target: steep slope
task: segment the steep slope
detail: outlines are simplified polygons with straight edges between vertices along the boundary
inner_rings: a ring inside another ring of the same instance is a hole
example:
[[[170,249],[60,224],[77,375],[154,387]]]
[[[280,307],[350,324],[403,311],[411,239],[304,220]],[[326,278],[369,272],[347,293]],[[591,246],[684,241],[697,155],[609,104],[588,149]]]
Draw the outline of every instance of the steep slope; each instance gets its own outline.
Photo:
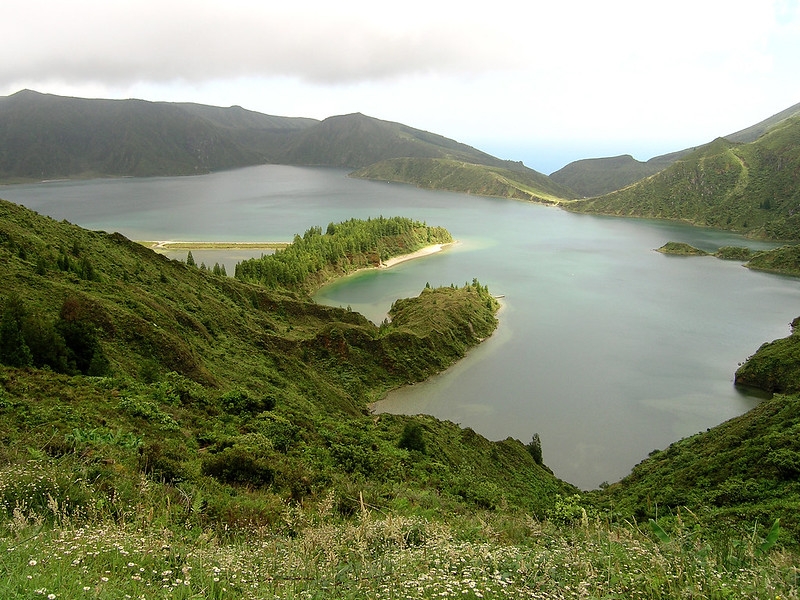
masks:
[[[288,135],[315,122],[307,119],[292,119],[262,115],[236,107],[227,109],[194,105],[146,102],[139,100],[103,100],[59,97],[26,90],[0,100],[0,179],[35,180],[82,176],[130,176],[185,175],[266,162],[275,158],[285,146]]]
[[[666,169],[648,178],[621,190],[597,198],[576,201],[566,206],[569,210],[626,216],[632,216],[678,220],[696,225],[728,229],[767,239],[799,239],[800,233],[800,115],[782,122],[756,141],[748,144],[736,144],[720,138],[688,154]]]
[[[557,184],[545,175],[517,164],[510,168],[471,163],[452,159],[430,158],[397,158],[379,162],[353,172],[350,176],[368,179],[406,183],[429,189],[439,189],[488,196],[511,198],[522,200],[557,203],[565,199],[570,199],[576,197],[572,191]]]
[[[753,387],[769,392],[788,393],[796,394],[800,393],[800,316],[792,322],[792,334],[787,337],[763,344],[737,371],[735,380],[737,384]]]
[[[543,514],[558,493],[572,490],[535,462],[520,441],[493,443],[450,423],[405,417],[370,417],[366,405],[390,388],[422,379],[452,363],[494,330],[496,303],[481,285],[430,290],[394,306],[393,321],[379,328],[355,312],[315,304],[302,293],[248,284],[169,260],[117,234],[89,231],[41,216],[21,207],[0,201],[0,396],[0,469],[30,459],[24,448],[41,448],[40,468],[68,474],[77,482],[62,500],[64,511],[92,511],[98,498],[115,499],[121,511],[135,510],[134,492],[145,476],[166,495],[192,493],[205,498],[198,514],[221,527],[268,524],[284,511],[284,501],[318,501],[335,490],[344,515],[358,507],[349,488],[359,482],[367,501],[380,502],[379,495],[443,498],[462,507],[494,507],[506,502]],[[100,488],[79,495],[86,469]],[[400,444],[404,430],[416,430],[416,445],[407,448]],[[0,514],[7,507],[0,489]]]
[[[384,160],[403,157],[451,159],[531,174],[522,164],[498,159],[469,146],[441,136],[404,125],[355,114],[332,117],[320,122],[313,119],[279,117],[261,114],[238,107],[223,108],[189,103],[148,102],[140,100],[103,100],[59,97],[25,90],[0,100],[0,179],[12,182],[73,177],[120,176],[186,175],[257,164],[270,163],[358,168]]]
[[[567,187],[584,197],[592,197],[604,195],[623,188],[667,168],[676,161],[698,148],[694,147],[654,157],[645,162],[638,161],[629,155],[615,157],[587,159],[572,162],[556,172],[550,174],[551,178],[558,183]],[[800,102],[748,128],[723,136],[727,140],[738,143],[749,143],[755,141],[769,130],[800,113]]]
[[[447,158],[477,164],[500,166],[507,168],[520,167],[519,163],[501,160],[466,145],[433,133],[420,130],[398,123],[381,120],[356,113],[347,115],[330,117],[300,133],[291,145],[285,160],[291,164],[318,165],[359,168],[384,160],[401,157],[424,158]]]
[[[760,137],[772,128],[793,117],[800,114],[800,102],[756,124],[742,130],[723,136],[727,139],[733,142],[746,143],[754,142]]]

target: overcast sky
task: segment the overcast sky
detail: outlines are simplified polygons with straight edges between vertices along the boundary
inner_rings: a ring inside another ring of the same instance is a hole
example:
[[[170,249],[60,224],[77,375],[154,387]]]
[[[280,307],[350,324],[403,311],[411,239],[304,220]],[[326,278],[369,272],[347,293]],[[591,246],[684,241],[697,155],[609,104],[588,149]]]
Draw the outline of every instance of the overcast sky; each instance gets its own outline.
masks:
[[[797,0],[677,0],[653,2],[638,0],[580,0],[456,2],[434,0],[282,2],[280,8],[262,0],[10,0],[4,3],[0,96],[27,88],[60,95],[194,102],[223,106],[237,105],[268,114],[319,118],[357,112],[441,134],[548,173],[575,159],[629,153],[640,159],[702,143],[749,126],[800,101],[800,10]]]

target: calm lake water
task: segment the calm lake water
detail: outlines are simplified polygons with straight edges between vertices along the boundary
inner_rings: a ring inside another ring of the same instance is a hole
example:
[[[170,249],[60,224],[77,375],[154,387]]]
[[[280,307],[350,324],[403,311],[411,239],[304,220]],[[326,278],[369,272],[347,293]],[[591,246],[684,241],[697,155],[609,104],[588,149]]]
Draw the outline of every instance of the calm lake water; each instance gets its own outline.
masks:
[[[672,257],[652,251],[672,239],[712,251],[723,245],[770,247],[732,234],[655,221],[574,215],[553,207],[349,179],[342,170],[273,166],[263,166],[194,177],[61,182],[0,188],[0,197],[88,228],[120,232],[135,240],[287,241],[310,227],[353,218],[402,215],[448,228],[460,244],[444,252],[384,270],[359,273],[322,289],[318,302],[351,307],[379,323],[395,298],[417,295],[425,285],[462,284],[476,277],[495,294],[505,295],[498,331],[450,370],[425,382],[393,392],[376,406],[377,411],[430,414],[468,426],[494,440],[511,436],[528,443],[533,433],[540,433],[545,461],[559,477],[587,489],[622,478],[651,451],[749,410],[758,400],[733,388],[734,371],[762,342],[789,335],[789,321],[800,314],[800,280],[748,271],[738,263],[707,257]],[[218,260],[234,273],[224,253],[204,257],[208,265]]]

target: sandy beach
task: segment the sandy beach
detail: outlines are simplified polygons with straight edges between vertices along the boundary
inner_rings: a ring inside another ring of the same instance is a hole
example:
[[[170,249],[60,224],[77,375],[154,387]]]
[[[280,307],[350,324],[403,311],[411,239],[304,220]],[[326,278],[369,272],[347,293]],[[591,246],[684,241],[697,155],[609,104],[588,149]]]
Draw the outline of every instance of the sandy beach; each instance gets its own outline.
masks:
[[[139,241],[138,243],[154,249],[172,250],[181,249],[191,250],[198,249],[282,249],[288,246],[290,242],[220,242],[198,241],[176,241],[167,240],[163,241]]]
[[[378,268],[389,268],[406,261],[424,257],[439,252],[458,243],[457,241],[444,244],[437,244],[425,247],[412,253],[407,254],[394,257],[380,264]]]

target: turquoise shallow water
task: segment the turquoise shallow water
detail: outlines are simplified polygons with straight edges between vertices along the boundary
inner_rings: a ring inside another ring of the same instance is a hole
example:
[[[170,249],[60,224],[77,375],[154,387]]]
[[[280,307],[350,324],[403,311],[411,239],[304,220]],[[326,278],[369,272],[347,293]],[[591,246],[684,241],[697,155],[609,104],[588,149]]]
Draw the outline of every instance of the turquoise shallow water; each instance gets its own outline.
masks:
[[[348,179],[342,170],[265,166],[195,177],[65,182],[0,188],[0,197],[90,228],[121,232],[134,239],[286,241],[309,227],[356,217],[403,215],[447,227],[460,243],[449,250],[385,270],[363,272],[326,287],[315,298],[322,303],[349,306],[379,323],[395,298],[418,294],[425,285],[463,284],[475,277],[505,298],[498,331],[453,368],[427,382],[393,392],[376,406],[378,411],[423,412],[457,422],[496,440],[512,436],[527,442],[536,431],[541,435],[545,461],[559,476],[586,489],[621,478],[650,451],[740,414],[758,402],[733,388],[733,372],[762,342],[789,334],[789,321],[800,314],[800,280],[748,271],[739,264],[707,257],[686,258],[660,255],[652,250],[673,239],[710,250],[726,244],[765,247],[726,233],[661,222],[576,215],[555,208],[512,201],[421,190],[408,186]]]

